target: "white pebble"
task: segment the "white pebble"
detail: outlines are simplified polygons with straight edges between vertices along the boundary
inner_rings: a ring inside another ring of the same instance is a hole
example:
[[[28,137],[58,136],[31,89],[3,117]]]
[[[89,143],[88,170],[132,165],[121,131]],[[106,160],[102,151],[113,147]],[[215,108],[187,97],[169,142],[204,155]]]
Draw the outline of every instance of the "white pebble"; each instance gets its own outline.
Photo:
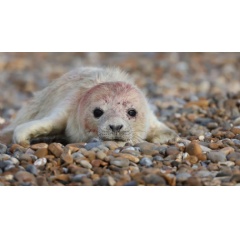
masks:
[[[36,167],[43,166],[47,163],[47,159],[45,158],[41,158],[37,159],[34,163],[34,164]]]
[[[200,135],[199,138],[200,141],[203,141],[205,139],[204,135]]]

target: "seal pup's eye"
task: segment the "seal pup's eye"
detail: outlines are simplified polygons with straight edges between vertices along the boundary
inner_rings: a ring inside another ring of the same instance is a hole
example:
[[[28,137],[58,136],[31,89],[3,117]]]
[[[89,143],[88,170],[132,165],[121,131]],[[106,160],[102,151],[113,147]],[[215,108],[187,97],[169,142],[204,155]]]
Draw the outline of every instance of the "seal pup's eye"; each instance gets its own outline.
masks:
[[[100,118],[104,113],[102,109],[97,108],[95,109],[94,109],[93,113],[95,118]]]
[[[129,116],[134,117],[137,115],[137,111],[134,109],[129,109],[127,113],[128,113]]]

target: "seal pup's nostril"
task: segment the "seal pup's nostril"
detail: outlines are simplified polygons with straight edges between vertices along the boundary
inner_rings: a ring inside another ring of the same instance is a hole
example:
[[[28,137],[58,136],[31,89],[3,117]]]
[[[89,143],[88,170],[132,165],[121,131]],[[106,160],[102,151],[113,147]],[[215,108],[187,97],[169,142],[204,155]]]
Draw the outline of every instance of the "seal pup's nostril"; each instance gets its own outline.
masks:
[[[114,132],[119,132],[123,127],[123,125],[109,125],[110,129]]]

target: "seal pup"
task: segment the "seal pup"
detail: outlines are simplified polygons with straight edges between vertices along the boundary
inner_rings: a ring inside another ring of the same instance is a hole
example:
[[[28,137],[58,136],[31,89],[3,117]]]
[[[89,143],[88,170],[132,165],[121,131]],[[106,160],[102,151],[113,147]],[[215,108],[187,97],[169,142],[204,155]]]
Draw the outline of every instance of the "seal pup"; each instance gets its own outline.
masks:
[[[15,119],[1,134],[1,138],[7,143],[14,142],[27,147],[30,143],[31,139],[46,136],[63,134],[70,143],[84,141],[86,142],[94,138],[104,141],[130,142],[134,144],[145,140],[155,143],[162,143],[167,141],[176,137],[176,133],[158,120],[152,111],[144,95],[137,87],[129,75],[118,68],[79,68],[69,72],[58,79],[53,81],[50,85],[41,91],[36,93],[30,102],[20,110]]]

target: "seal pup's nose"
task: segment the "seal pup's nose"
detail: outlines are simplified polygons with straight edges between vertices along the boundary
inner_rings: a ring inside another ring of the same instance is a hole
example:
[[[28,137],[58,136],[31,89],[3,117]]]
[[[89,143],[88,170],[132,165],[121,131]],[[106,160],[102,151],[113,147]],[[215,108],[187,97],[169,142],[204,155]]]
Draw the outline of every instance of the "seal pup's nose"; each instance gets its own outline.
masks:
[[[110,129],[114,132],[119,132],[123,127],[123,125],[109,125]]]

